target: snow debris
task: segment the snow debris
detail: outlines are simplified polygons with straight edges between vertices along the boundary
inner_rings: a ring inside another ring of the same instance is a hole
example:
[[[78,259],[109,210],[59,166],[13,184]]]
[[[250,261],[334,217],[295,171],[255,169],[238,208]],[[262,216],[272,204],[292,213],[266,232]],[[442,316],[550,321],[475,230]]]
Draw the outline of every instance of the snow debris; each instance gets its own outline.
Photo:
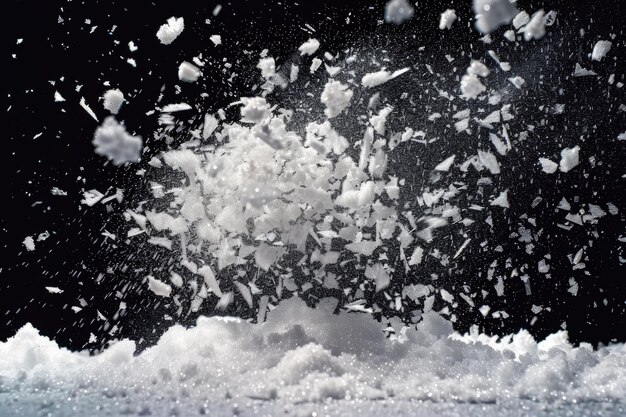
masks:
[[[220,35],[212,35],[209,39],[212,41],[215,46],[218,46],[222,44],[222,40]]]
[[[56,102],[62,102],[66,101],[64,97],[57,91],[55,91],[54,96],[55,103]]]
[[[321,102],[326,106],[325,113],[328,118],[332,118],[337,116],[346,109],[349,105],[353,95],[353,91],[349,89],[349,86],[337,81],[329,81],[325,86],[321,98]]]
[[[51,190],[51,194],[57,196],[67,196],[67,192],[57,187],[53,187]]]
[[[241,121],[247,123],[259,123],[265,119],[270,115],[270,108],[268,104],[264,98],[260,97],[253,97],[251,98],[242,98],[241,101],[243,103],[243,107],[241,109]]]
[[[104,194],[95,189],[94,189],[87,191],[83,192],[83,200],[81,200],[81,203],[86,205],[90,207],[94,205],[104,198]]]
[[[572,148],[564,148],[561,152],[561,159],[559,165],[560,171],[564,172],[568,172],[574,168],[579,164],[579,154],[580,148],[578,145]]]
[[[142,145],[142,141],[141,137],[128,134],[124,126],[118,122],[113,116],[109,116],[104,121],[101,126],[96,129],[92,143],[95,147],[95,152],[99,155],[105,156],[112,161],[116,165],[120,165],[129,162],[139,162]]]
[[[319,69],[319,68],[323,62],[322,60],[318,58],[314,58],[312,61],[310,68],[310,72],[313,73]]]
[[[508,78],[508,80],[509,82],[514,85],[517,89],[521,89],[521,87],[525,84],[525,80],[523,78],[519,76],[514,76],[516,77]]]
[[[530,20],[523,29],[525,41],[529,41],[533,39],[537,40],[543,38],[546,32],[545,29],[544,10],[540,10],[535,12]]]
[[[489,70],[486,65],[479,61],[473,60],[467,70],[467,74],[464,75],[461,80],[460,87],[463,97],[470,99],[474,99],[487,90],[485,84],[484,86],[477,76],[485,77],[489,74]]]
[[[539,163],[541,164],[543,172],[550,174],[555,173],[559,166],[560,165],[547,158],[539,158]]]
[[[510,0],[473,0],[473,9],[476,19],[476,29],[482,33],[488,34],[498,28],[499,26],[507,24],[517,15],[517,10],[513,5]]]
[[[57,287],[49,286],[45,287],[45,288],[49,293],[54,294],[59,294],[64,292],[63,290]]]
[[[437,165],[434,169],[437,171],[447,172],[450,168],[454,162],[455,156],[456,155],[452,155]]]
[[[376,72],[367,74],[362,78],[361,82],[363,86],[368,87],[374,87],[383,84],[392,79],[407,72],[410,68],[403,68],[405,69],[398,70],[392,73],[383,69],[383,70]]]
[[[492,206],[498,206],[506,208],[509,208],[508,195],[508,190],[504,190],[506,191],[501,192],[498,197],[497,197],[489,203]]]
[[[441,15],[440,19],[439,28],[440,30],[447,29],[451,29],[451,28],[453,24],[457,19],[457,17],[456,13],[454,9],[446,9]]]
[[[27,236],[22,242],[28,251],[34,251],[35,249],[35,244],[34,240],[32,236]]]
[[[574,73],[573,72],[574,77],[578,77],[589,76],[598,75],[594,71],[583,68],[579,63],[576,63]]]
[[[90,107],[86,102],[83,96],[80,100],[80,105],[94,120],[98,122],[99,121],[96,115]]]
[[[269,57],[265,58],[261,58],[256,66],[261,70],[261,76],[266,79],[270,78],[275,75],[276,70],[276,66],[275,61],[273,57]]]
[[[182,81],[190,83],[196,82],[202,73],[198,67],[188,62],[184,61],[180,65],[178,69],[178,78]]]
[[[103,107],[109,111],[113,114],[117,114],[125,100],[122,92],[118,89],[110,89],[104,93],[103,98]]]
[[[303,56],[303,55],[307,55],[311,56],[312,55],[318,50],[320,46],[320,42],[317,39],[311,38],[310,39],[301,45],[298,49],[300,51],[300,55]]]
[[[512,22],[513,25],[515,29],[519,29],[521,27],[525,25],[529,22],[530,18],[529,14],[525,11],[520,11],[515,17]]]
[[[414,13],[414,9],[408,0],[389,0],[385,7],[385,13],[384,18],[387,23],[401,24],[409,20],[413,17]]]
[[[151,276],[148,276],[148,286],[151,291],[155,294],[159,296],[166,297],[170,297],[172,289],[168,284],[166,284],[159,280]]]
[[[171,44],[184,30],[184,20],[182,17],[178,18],[174,17],[170,17],[165,24],[161,25],[156,35],[162,44],[167,45]]]
[[[594,46],[592,53],[592,57],[591,59],[595,61],[600,61],[607,55],[611,48],[612,44],[612,42],[604,40],[599,40]]]
[[[173,103],[171,104],[166,105],[160,110],[164,113],[170,113],[184,111],[192,110],[192,106],[186,103]]]

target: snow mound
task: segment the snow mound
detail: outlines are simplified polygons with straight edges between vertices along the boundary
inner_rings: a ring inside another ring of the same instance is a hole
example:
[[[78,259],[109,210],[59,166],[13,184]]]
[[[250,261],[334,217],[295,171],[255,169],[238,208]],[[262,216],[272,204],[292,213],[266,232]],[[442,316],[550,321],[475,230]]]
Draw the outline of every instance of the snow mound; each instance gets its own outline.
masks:
[[[280,403],[282,407],[309,402],[350,399],[363,401],[392,399],[396,401],[473,402],[483,403],[529,398],[570,403],[582,401],[619,401],[626,396],[626,345],[613,345],[594,351],[589,345],[571,346],[564,330],[536,342],[526,330],[499,339],[482,334],[475,327],[466,335],[455,334],[450,323],[435,313],[426,313],[415,329],[394,325],[386,330],[368,314],[350,313],[332,314],[336,300],[324,299],[316,309],[310,309],[302,302],[292,298],[280,304],[263,324],[255,325],[235,318],[201,317],[194,328],[171,327],[154,346],[136,355],[134,341],[122,340],[94,357],[62,348],[27,324],[5,343],[0,343],[0,392],[40,393],[42,403],[60,393],[67,395],[80,389],[81,395],[134,401],[147,395],[154,399],[165,393],[173,402],[186,404],[195,409],[208,402],[210,408],[219,408],[223,402],[243,404],[252,401]]]

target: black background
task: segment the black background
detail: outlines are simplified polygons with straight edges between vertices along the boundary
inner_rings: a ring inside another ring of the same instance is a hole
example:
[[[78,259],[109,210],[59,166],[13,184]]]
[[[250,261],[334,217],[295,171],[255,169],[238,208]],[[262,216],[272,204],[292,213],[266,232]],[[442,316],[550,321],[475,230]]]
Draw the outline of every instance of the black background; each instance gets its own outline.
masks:
[[[328,1],[276,2],[259,0],[222,2],[223,9],[216,18],[210,13],[218,2],[122,1],[43,1],[37,3],[9,0],[5,15],[9,45],[5,52],[7,107],[2,162],[6,187],[1,215],[2,249],[0,264],[0,340],[9,337],[27,321],[66,347],[98,349],[102,342],[87,344],[90,331],[105,340],[120,337],[143,338],[149,344],[170,324],[163,321],[158,300],[147,292],[116,294],[127,285],[136,286],[143,259],[155,257],[154,262],[171,262],[145,247],[132,247],[119,242],[114,246],[101,235],[103,227],[113,231],[118,225],[108,216],[105,204],[89,208],[80,204],[83,190],[125,188],[125,201],[139,202],[146,191],[136,175],[137,166],[113,167],[94,154],[91,139],[97,124],[78,104],[82,96],[102,120],[106,114],[98,99],[109,87],[121,88],[128,99],[120,115],[130,132],[142,135],[147,146],[143,164],[164,147],[150,136],[157,126],[157,116],[144,115],[156,105],[163,85],[169,86],[162,93],[175,99],[176,69],[179,63],[202,52],[208,60],[200,86],[209,96],[200,99],[197,87],[183,86],[182,96],[193,97],[202,108],[215,110],[249,93],[259,77],[254,67],[259,52],[266,47],[278,61],[289,58],[300,44],[312,36],[320,40],[324,50],[339,51],[350,47],[391,49],[400,66],[417,60],[417,48],[422,45],[439,58],[462,50],[471,55],[480,35],[470,26],[470,1],[421,1],[415,19],[401,26],[381,24],[385,1]],[[518,6],[530,12],[540,8],[558,10],[559,20],[543,42],[556,58],[546,75],[546,91],[556,85],[566,87],[567,115],[555,124],[555,130],[571,128],[567,141],[543,137],[542,153],[522,145],[515,158],[535,161],[539,155],[558,155],[558,150],[584,136],[584,159],[594,155],[603,163],[594,167],[583,164],[569,174],[545,178],[532,163],[519,165],[502,180],[517,188],[511,199],[510,218],[523,215],[540,187],[546,208],[532,213],[544,230],[544,247],[531,257],[508,236],[517,228],[511,219],[495,219],[503,228],[483,232],[504,245],[507,254],[534,267],[544,253],[552,253],[551,280],[534,280],[533,296],[526,296],[521,282],[503,299],[487,299],[493,309],[505,308],[512,316],[506,321],[484,319],[474,308],[459,311],[459,330],[478,322],[485,331],[502,334],[528,327],[539,338],[558,329],[566,321],[571,340],[595,342],[625,341],[626,274],[618,256],[626,257],[617,237],[624,235],[624,143],[614,139],[625,130],[624,113],[617,110],[625,91],[607,87],[607,74],[616,73],[616,81],[623,81],[624,2],[619,0],[591,2],[519,0]],[[566,256],[588,241],[590,230],[576,227],[568,233],[555,226],[564,216],[552,209],[564,195],[571,203],[575,194],[582,203],[614,203],[620,210],[619,216],[605,216],[593,229],[598,234],[593,247],[586,251],[588,277],[572,271]],[[452,289],[465,284],[479,288],[493,253],[468,248],[459,267],[464,281],[457,275],[444,283]],[[186,29],[172,45],[162,46],[154,34],[169,16],[184,16]],[[617,35],[609,58],[602,63],[592,63],[587,56],[597,39],[607,39],[609,32]],[[439,14],[448,7],[455,8],[460,19],[451,31],[438,31]],[[598,79],[572,81],[568,77],[577,61],[599,73]],[[22,244],[24,237],[48,230],[52,235],[28,253]],[[541,313],[535,325],[530,326],[532,304],[552,308]],[[568,279],[575,276],[580,287],[577,298],[567,294]],[[231,84],[223,65],[226,58],[240,75]],[[405,164],[406,178],[418,182],[423,175]],[[532,73],[536,62],[519,60],[517,65]],[[56,186],[68,192],[68,197],[51,196],[50,189]],[[121,300],[130,305],[123,316],[114,316]],[[224,45],[214,48],[208,37],[220,34]],[[81,297],[89,304],[76,314],[69,307],[78,305]],[[106,274],[108,266],[129,265],[128,269]],[[64,294],[48,294],[44,286],[59,286]],[[501,29],[493,34],[495,46],[504,44]],[[97,318],[100,311],[111,323],[105,329]],[[301,28],[307,23],[317,30],[313,35]],[[54,103],[55,90],[67,101]],[[543,56],[537,48],[530,54],[540,61]],[[536,111],[537,105],[529,101],[527,112]],[[129,52],[129,40],[140,48]],[[137,68],[126,63],[127,58],[135,59]],[[253,51],[252,59],[244,50]]]

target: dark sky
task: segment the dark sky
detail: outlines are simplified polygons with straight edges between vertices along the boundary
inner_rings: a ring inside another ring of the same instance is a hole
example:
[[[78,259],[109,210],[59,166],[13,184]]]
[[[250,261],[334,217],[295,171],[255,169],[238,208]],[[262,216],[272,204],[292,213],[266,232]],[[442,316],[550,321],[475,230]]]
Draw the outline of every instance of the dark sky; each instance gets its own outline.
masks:
[[[0,339],[5,340],[27,321],[66,346],[96,348],[101,345],[87,343],[91,331],[104,339],[131,337],[153,341],[169,325],[160,318],[169,309],[149,293],[127,290],[139,286],[146,259],[167,264],[173,261],[150,246],[111,245],[100,233],[122,227],[120,218],[108,215],[106,205],[81,206],[82,190],[125,188],[125,202],[139,202],[146,194],[145,182],[137,180],[136,167],[114,167],[95,154],[91,142],[97,123],[78,105],[82,96],[102,120],[106,114],[98,99],[109,85],[121,88],[129,99],[121,117],[129,130],[148,139],[144,162],[165,148],[150,137],[157,126],[157,117],[144,115],[155,106],[164,84],[163,94],[175,98],[177,64],[201,52],[210,59],[200,86],[209,96],[201,99],[197,90],[184,90],[181,94],[206,109],[215,110],[249,93],[256,80],[255,59],[242,52],[269,49],[277,61],[286,60],[311,34],[301,28],[309,23],[325,50],[339,51],[352,47],[363,51],[386,49],[400,67],[423,60],[444,72],[451,68],[443,56],[464,53],[486,61],[477,34],[470,25],[470,1],[423,1],[413,20],[399,27],[381,24],[385,1],[329,1],[275,2],[258,0],[225,2],[219,16],[211,16],[217,2],[80,1],[44,1],[34,9],[32,2],[9,0],[7,7],[7,123],[2,159],[8,186],[0,222],[2,253],[0,260]],[[501,176],[501,185],[511,189],[511,209],[505,217],[493,219],[495,227],[479,230],[476,240],[489,239],[489,248],[469,247],[439,283],[454,292],[466,285],[479,292],[492,260],[528,265],[534,292],[527,296],[522,280],[511,280],[511,291],[502,299],[489,294],[484,303],[511,313],[509,320],[484,319],[478,310],[459,306],[459,330],[478,322],[485,331],[503,334],[525,327],[540,337],[559,329],[565,321],[572,340],[596,342],[625,341],[626,276],[623,263],[626,207],[624,203],[625,142],[615,139],[624,130],[624,90],[606,82],[612,72],[616,82],[624,82],[624,2],[519,1],[517,5],[530,12],[542,8],[559,12],[558,20],[544,40],[512,49],[502,39],[503,28],[493,34],[493,48],[508,54],[510,62],[538,87],[514,104],[524,116],[511,123],[538,125],[534,143],[520,141],[505,163],[512,168]],[[564,213],[554,209],[564,195],[573,206],[572,211],[612,201],[620,214],[605,216],[595,224],[562,229]],[[543,175],[535,162],[541,155],[557,159],[560,148],[581,144],[583,164],[569,174]],[[157,28],[171,16],[184,16],[186,29],[175,43],[164,49],[155,36]],[[530,216],[537,224],[532,233],[542,232],[531,255],[513,234]],[[608,39],[614,33],[611,56],[600,64],[587,57],[597,39]],[[428,175],[404,160],[396,160],[396,170],[415,184],[428,180]],[[443,33],[437,29],[440,13],[446,8],[455,8],[460,19],[451,31]],[[454,143],[443,142],[443,148],[423,153],[414,147],[406,158],[443,158]],[[36,236],[47,230],[51,236],[30,253],[21,245],[25,236]],[[597,72],[600,76],[583,80],[570,78],[576,61]],[[550,119],[551,126],[539,125],[547,108],[565,102],[565,114]],[[585,270],[573,270],[567,255],[585,246]],[[225,82],[224,58],[238,67],[240,75],[234,83]],[[550,278],[538,274],[536,264],[549,252]],[[221,34],[224,48],[211,48],[210,35]],[[442,81],[425,79],[399,88],[423,88],[425,83]],[[578,297],[568,293],[571,278],[579,284]],[[45,286],[63,287],[64,294],[49,294]],[[51,187],[62,188],[68,196],[51,196]],[[123,315],[116,315],[121,301],[129,306]],[[61,103],[53,101],[56,90],[67,100]],[[132,41],[140,48],[131,53],[127,42]],[[531,202],[539,195],[543,201],[531,209]],[[532,312],[532,305],[544,307],[541,313]],[[71,306],[83,306],[81,312],[72,312]],[[106,326],[97,313],[107,316]],[[134,58],[136,68],[126,61]]]

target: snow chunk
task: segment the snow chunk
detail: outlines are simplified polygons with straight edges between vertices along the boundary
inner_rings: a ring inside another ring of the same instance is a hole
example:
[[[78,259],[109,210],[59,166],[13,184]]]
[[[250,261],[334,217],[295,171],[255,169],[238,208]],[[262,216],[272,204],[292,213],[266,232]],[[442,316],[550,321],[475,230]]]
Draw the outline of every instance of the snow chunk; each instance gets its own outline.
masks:
[[[266,58],[261,58],[256,66],[261,70],[261,74],[263,78],[268,79],[275,75],[276,67],[275,61],[273,57],[268,57]]]
[[[496,157],[493,153],[486,151],[478,150],[478,155],[480,163],[484,166],[489,170],[491,174],[500,174],[500,167]]]
[[[526,11],[520,11],[515,17],[512,22],[513,25],[515,29],[518,29],[528,23],[530,19],[530,17]]]
[[[133,136],[128,134],[124,126],[118,122],[113,116],[109,116],[104,121],[102,125],[96,129],[92,142],[95,147],[95,152],[99,155],[105,156],[112,161],[114,165],[120,165],[129,162],[139,162],[142,145],[142,140],[140,136]]]
[[[517,89],[521,89],[521,87],[525,84],[525,80],[522,77],[518,76],[514,76],[516,77],[508,78],[509,83],[510,81]]]
[[[539,162],[542,166],[543,173],[544,172],[550,174],[555,173],[559,165],[551,160],[546,158],[539,158]]]
[[[270,116],[270,108],[268,104],[264,98],[260,97],[254,97],[250,98],[242,98],[241,101],[244,105],[241,109],[241,121],[247,123],[259,123],[265,119]]]
[[[612,42],[604,40],[599,40],[595,45],[592,52],[592,60],[597,61],[599,61],[603,59],[607,54],[610,50],[612,45]]]
[[[476,75],[472,74],[466,74],[462,77],[460,87],[463,97],[470,99],[475,99],[481,94],[486,91],[486,86],[482,84]]]
[[[446,29],[450,29],[457,18],[457,16],[454,9],[446,9],[441,15],[439,26],[440,31],[441,30]]]
[[[165,24],[160,27],[156,35],[162,44],[167,45],[171,44],[182,32],[184,29],[184,20],[182,17],[178,18],[174,17],[170,17]]]
[[[320,42],[317,39],[311,38],[310,39],[301,45],[298,49],[301,53],[300,56],[307,55],[312,55],[318,50],[320,46]]]
[[[533,39],[537,40],[543,38],[546,32],[545,27],[546,22],[544,19],[544,10],[540,10],[534,13],[528,24],[524,28],[524,37],[525,41],[529,41]]]
[[[32,236],[27,236],[22,242],[28,251],[34,251],[35,249],[35,245],[34,240]]]
[[[414,13],[414,9],[408,0],[391,0],[387,2],[385,9],[385,22],[397,24],[401,24],[409,20],[413,17]]]
[[[122,92],[118,89],[110,89],[104,93],[103,98],[103,107],[107,110],[114,114],[118,113],[124,101],[124,96]]]
[[[151,291],[155,294],[159,296],[166,297],[170,297],[171,291],[172,290],[170,285],[166,284],[159,280],[151,276],[148,276],[148,286]]]
[[[184,60],[180,65],[178,71],[178,78],[182,81],[190,83],[195,82],[201,75],[200,69],[196,66]]]
[[[467,69],[467,73],[470,74],[476,75],[481,77],[485,77],[488,76],[490,72],[487,66],[481,62],[476,60],[473,60],[470,65]]]
[[[338,81],[331,81],[327,83],[321,96],[321,102],[326,105],[325,113],[328,118],[332,118],[335,117],[345,110],[349,105],[353,95],[353,91],[348,88],[348,86]]]
[[[392,79],[408,71],[410,68],[403,68],[405,69],[398,70],[392,73],[383,69],[383,70],[376,72],[367,74],[362,78],[361,82],[363,86],[368,87],[374,87],[383,84]]]
[[[561,151],[561,159],[559,165],[560,171],[564,172],[568,172],[579,164],[579,154],[580,148],[578,145],[572,148],[566,148]]]
[[[482,33],[490,33],[502,25],[507,24],[517,15],[517,10],[509,0],[473,0],[473,8],[476,18],[476,29]]]
[[[510,207],[508,200],[508,189],[499,194],[499,196],[490,202],[491,207],[492,206],[498,206],[506,208]]]
[[[213,42],[215,46],[221,45],[222,44],[222,40],[220,35],[212,35],[209,39]]]
[[[435,168],[436,171],[440,171],[445,172],[449,171],[449,170],[453,163],[456,155],[452,155],[437,165]]]
[[[574,73],[573,72],[574,77],[578,77],[587,76],[598,75],[594,71],[583,68],[579,63],[576,63]]]

